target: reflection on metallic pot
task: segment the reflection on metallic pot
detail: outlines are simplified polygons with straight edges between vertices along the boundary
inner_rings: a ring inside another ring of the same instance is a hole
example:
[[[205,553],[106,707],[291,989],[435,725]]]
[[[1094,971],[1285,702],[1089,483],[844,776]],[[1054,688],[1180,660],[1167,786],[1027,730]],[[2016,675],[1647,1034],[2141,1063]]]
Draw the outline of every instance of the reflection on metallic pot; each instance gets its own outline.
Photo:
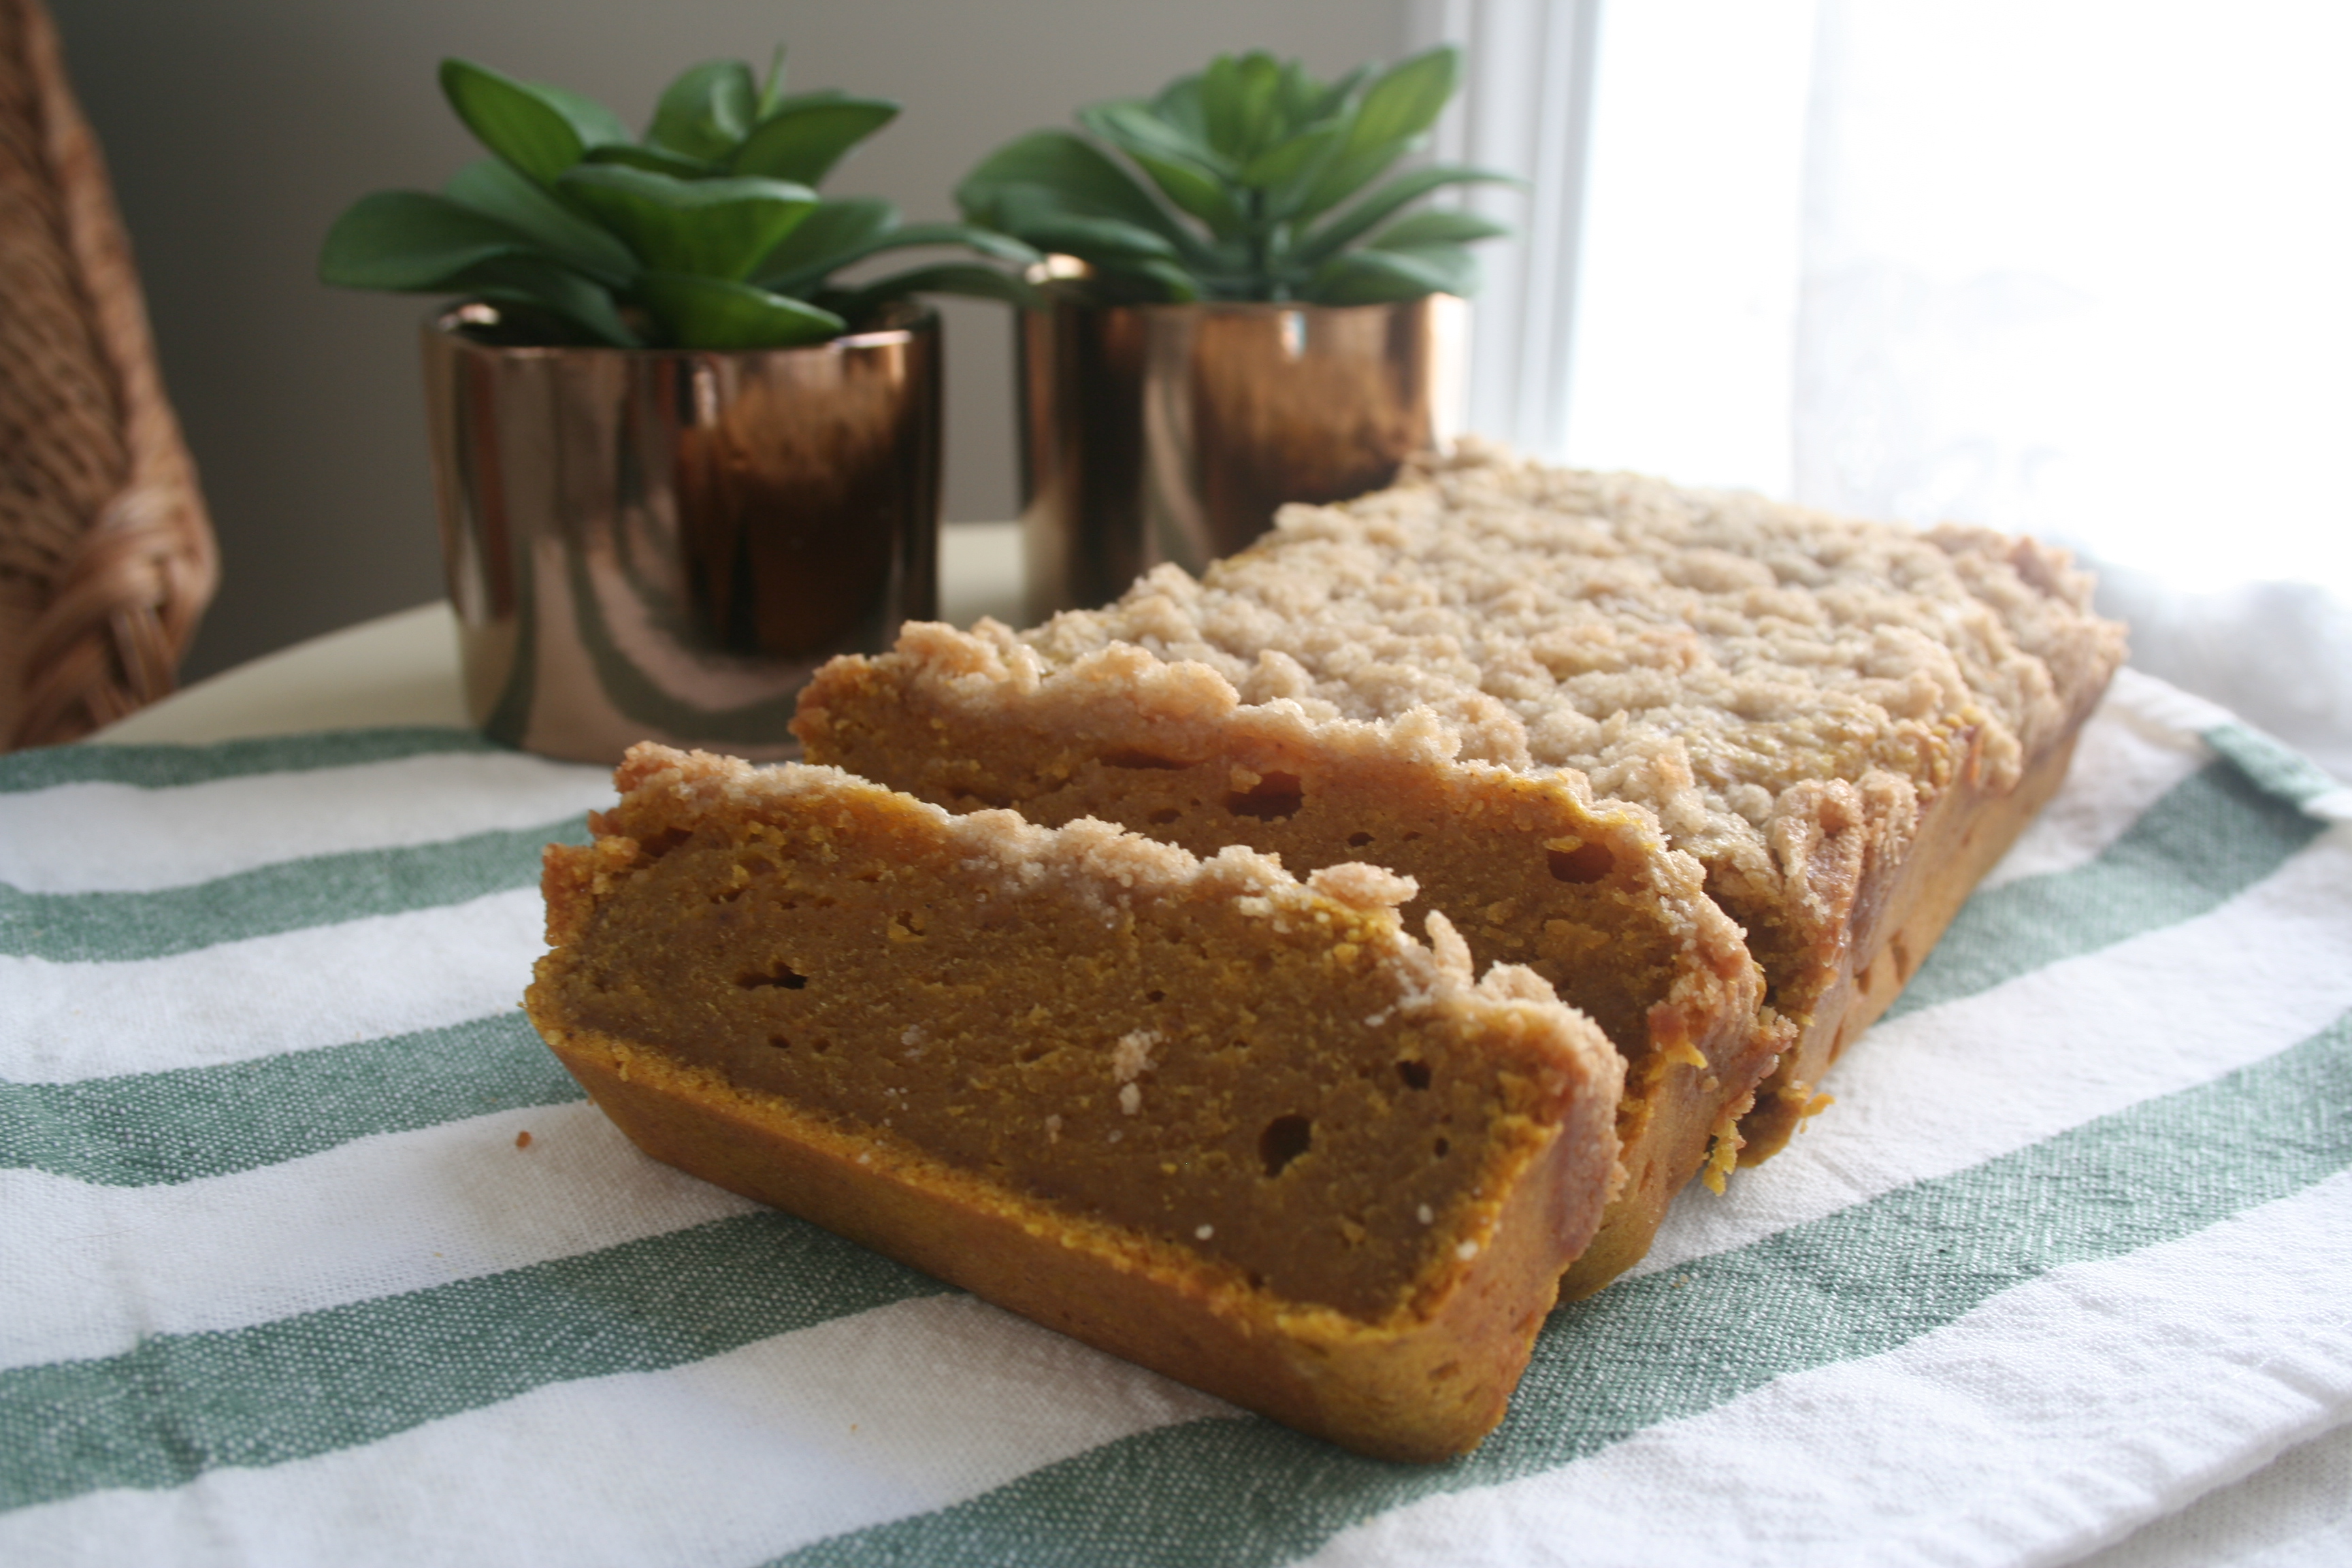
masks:
[[[1111,599],[1150,566],[1170,560],[1195,573],[1264,532],[1282,503],[1343,500],[1391,483],[1407,456],[1445,446],[1456,432],[1466,347],[1466,306],[1447,295],[1394,304],[1339,307],[1276,302],[1094,307],[1060,297],[1048,308],[1023,311],[1020,325],[1024,542],[1032,616]]]
[[[940,353],[932,314],[808,348],[725,353],[501,345],[496,310],[469,304],[427,323],[424,334],[428,415],[450,592],[459,620],[469,712],[493,739],[551,755],[608,763],[638,738],[713,747],[760,759],[797,754],[785,727],[808,675],[834,654],[887,648],[902,620],[935,616],[940,470]]]

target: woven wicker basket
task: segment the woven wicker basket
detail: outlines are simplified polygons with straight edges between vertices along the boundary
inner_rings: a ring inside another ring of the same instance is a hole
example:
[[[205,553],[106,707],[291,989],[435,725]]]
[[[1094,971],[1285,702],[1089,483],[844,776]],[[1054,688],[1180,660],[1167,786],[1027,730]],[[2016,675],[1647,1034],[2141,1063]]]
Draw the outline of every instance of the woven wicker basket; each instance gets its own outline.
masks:
[[[215,542],[177,423],[163,392],[138,282],[96,144],[70,93],[52,22],[37,0],[0,0],[0,745],[10,748],[69,741],[163,696],[218,577]]]

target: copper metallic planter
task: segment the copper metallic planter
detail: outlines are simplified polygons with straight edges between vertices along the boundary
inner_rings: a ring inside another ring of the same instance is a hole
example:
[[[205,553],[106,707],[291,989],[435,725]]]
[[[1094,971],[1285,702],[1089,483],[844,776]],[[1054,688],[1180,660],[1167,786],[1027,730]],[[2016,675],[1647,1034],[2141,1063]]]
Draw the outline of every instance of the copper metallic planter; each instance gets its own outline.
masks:
[[[1447,445],[1457,428],[1467,335],[1466,306],[1449,295],[1395,304],[1339,307],[1276,302],[1089,307],[1066,298],[1022,314],[1019,328],[1024,542],[1032,617],[1112,599],[1151,566],[1171,561],[1194,573],[1258,536],[1284,502],[1340,500],[1388,484],[1409,455]]]
[[[610,763],[639,738],[769,759],[798,753],[786,730],[799,689],[816,667],[837,653],[887,648],[902,620],[934,616],[940,483],[940,351],[934,315],[801,349],[719,353],[500,346],[493,308],[473,304],[428,321],[423,334],[428,416],[450,594],[457,613],[469,713],[492,739],[550,755]]]

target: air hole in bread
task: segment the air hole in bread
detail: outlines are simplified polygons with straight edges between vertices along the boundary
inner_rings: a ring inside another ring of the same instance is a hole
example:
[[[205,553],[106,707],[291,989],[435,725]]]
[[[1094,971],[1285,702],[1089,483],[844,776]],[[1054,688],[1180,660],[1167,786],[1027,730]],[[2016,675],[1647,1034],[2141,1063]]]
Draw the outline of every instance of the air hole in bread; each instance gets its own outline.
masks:
[[[1349,847],[1359,848],[1368,846],[1373,841],[1373,836],[1368,832],[1359,832],[1349,835],[1346,841]]]
[[[780,963],[765,973],[757,972],[738,975],[735,984],[744,989],[769,987],[793,990],[803,989],[807,984],[807,977],[794,971],[787,964]]]
[[[1435,1157],[1441,1159],[1445,1158],[1450,1152],[1450,1142],[1442,1136],[1434,1140],[1433,1152]]]
[[[1427,1062],[1402,1058],[1395,1064],[1402,1080],[1410,1088],[1418,1090],[1428,1089],[1432,1080],[1431,1068]]]
[[[792,1041],[784,1036],[772,1034],[768,1037],[767,1044],[772,1047],[780,1051],[788,1050],[792,1047]]]
[[[1282,820],[1296,815],[1303,805],[1303,786],[1297,775],[1276,772],[1265,774],[1247,790],[1228,793],[1223,805],[1231,815],[1264,821]]]
[[[1177,807],[1164,807],[1152,811],[1149,816],[1148,820],[1151,825],[1165,826],[1178,821],[1182,814]]]
[[[1259,1153],[1266,1176],[1278,1177],[1291,1163],[1309,1150],[1312,1139],[1312,1123],[1307,1117],[1292,1114],[1276,1118],[1266,1126],[1258,1142]]]
[[[1192,765],[1188,763],[1139,750],[1120,749],[1104,752],[1101,756],[1102,763],[1112,768],[1143,771],[1181,771]]]
[[[692,837],[691,830],[679,827],[670,827],[654,834],[639,842],[639,849],[642,857],[648,859],[659,858]]]
[[[1553,850],[1547,852],[1550,874],[1559,881],[1574,884],[1591,884],[1606,878],[1615,868],[1614,857],[1606,846],[1597,842],[1587,842],[1571,850]]]

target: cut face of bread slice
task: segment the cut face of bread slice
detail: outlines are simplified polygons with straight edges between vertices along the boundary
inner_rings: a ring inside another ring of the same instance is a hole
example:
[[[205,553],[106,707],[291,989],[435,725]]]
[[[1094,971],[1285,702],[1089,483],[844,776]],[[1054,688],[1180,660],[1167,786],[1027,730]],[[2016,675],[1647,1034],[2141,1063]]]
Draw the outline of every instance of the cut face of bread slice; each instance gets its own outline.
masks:
[[[1265,856],[1234,847],[1208,859],[1088,820],[1048,830],[1001,811],[960,816],[824,767],[769,769],[641,745],[617,774],[624,797],[587,847],[548,850],[549,941],[526,1005],[548,1044],[626,1133],[658,1159],[807,1217],[1079,1338],[1363,1453],[1429,1460],[1467,1449],[1499,1419],[1563,1269],[1591,1238],[1618,1173],[1614,1125],[1623,1068],[1603,1035],[1528,970],[1499,965],[1474,982],[1466,950],[1440,916],[1426,947],[1402,928],[1410,881],[1364,865],[1330,866],[1300,883]]]
[[[1222,841],[1278,848],[1294,867],[1364,858],[1412,874],[1479,957],[1529,962],[1582,1006],[1593,980],[1571,978],[1546,955],[1546,877],[1457,862],[1459,877],[1394,842],[1353,844],[1363,803],[1317,754],[1360,745],[1351,727],[1371,726],[1423,755],[1542,781],[1588,779],[1593,795],[1647,806],[1671,845],[1704,865],[1706,893],[1741,930],[1768,982],[1759,1029],[1783,1044],[1780,1064],[1739,1126],[1745,1162],[1779,1149],[1811,1107],[1828,1066],[1907,980],[1973,885],[2063,778],[2074,736],[2122,657],[2122,628],[2090,613],[2090,583],[2057,552],[1981,530],[1909,531],[1638,478],[1549,469],[1468,446],[1388,490],[1336,507],[1286,509],[1275,532],[1195,580],[1163,567],[1105,610],[1067,613],[1030,632],[910,626],[892,655],[835,662],[803,693],[797,725],[810,753],[958,810],[1009,805],[1048,820],[1085,811],[1207,851]],[[1597,998],[1591,1005],[1639,1073],[1647,1047]],[[1252,761],[1273,729],[1297,736],[1289,764]],[[1234,768],[1307,784],[1272,791],[1216,776]],[[1601,1247],[1571,1289],[1593,1286]],[[1349,798],[1337,813],[1318,794],[1337,787]]]

